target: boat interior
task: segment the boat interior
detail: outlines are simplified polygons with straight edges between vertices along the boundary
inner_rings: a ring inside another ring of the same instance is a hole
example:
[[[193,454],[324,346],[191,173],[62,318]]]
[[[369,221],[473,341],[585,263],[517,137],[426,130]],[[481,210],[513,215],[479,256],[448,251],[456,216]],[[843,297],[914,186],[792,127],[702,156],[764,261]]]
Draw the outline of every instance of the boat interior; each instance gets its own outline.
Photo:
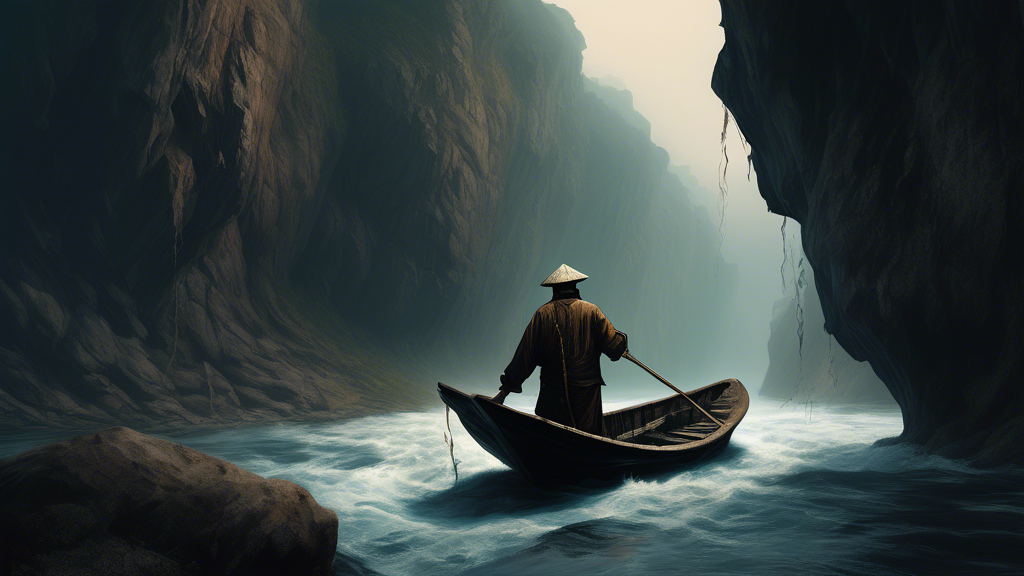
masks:
[[[611,439],[648,446],[665,446],[686,444],[701,440],[718,430],[719,426],[681,395],[606,413],[603,417],[606,436]],[[737,394],[729,394],[732,390],[727,382],[720,385],[707,387],[690,395],[691,399],[696,402],[706,411],[720,421],[728,419],[738,399]]]

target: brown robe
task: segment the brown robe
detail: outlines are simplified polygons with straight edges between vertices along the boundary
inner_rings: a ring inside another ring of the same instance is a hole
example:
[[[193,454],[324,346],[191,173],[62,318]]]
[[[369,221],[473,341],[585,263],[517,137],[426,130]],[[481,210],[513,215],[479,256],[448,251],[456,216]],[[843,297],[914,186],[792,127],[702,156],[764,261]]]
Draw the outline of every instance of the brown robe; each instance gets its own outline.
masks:
[[[501,389],[517,393],[522,392],[522,384],[532,373],[537,365],[541,367],[539,395],[535,411],[537,415],[594,434],[603,435],[603,412],[600,387],[604,384],[600,369],[600,354],[604,353],[614,361],[619,359],[627,347],[626,335],[616,331],[610,322],[596,305],[579,299],[578,291],[568,296],[558,296],[537,310],[525,331],[514,357],[501,377]],[[567,377],[563,378],[563,349]],[[571,412],[567,408],[567,397]]]

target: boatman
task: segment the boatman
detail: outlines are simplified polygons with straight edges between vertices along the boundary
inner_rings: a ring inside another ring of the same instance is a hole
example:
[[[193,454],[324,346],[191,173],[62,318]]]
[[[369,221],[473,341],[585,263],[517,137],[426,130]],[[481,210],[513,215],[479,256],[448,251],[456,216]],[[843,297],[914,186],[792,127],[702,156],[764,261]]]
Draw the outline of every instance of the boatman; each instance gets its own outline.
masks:
[[[523,383],[537,366],[541,366],[540,389],[535,412],[538,416],[597,435],[603,435],[601,388],[604,384],[600,368],[600,356],[603,352],[614,362],[627,350],[627,336],[617,331],[597,306],[581,299],[576,285],[589,277],[563,264],[540,285],[553,288],[553,298],[537,310],[525,331],[514,357],[500,377],[500,391],[493,399],[502,404],[510,392],[521,393]]]

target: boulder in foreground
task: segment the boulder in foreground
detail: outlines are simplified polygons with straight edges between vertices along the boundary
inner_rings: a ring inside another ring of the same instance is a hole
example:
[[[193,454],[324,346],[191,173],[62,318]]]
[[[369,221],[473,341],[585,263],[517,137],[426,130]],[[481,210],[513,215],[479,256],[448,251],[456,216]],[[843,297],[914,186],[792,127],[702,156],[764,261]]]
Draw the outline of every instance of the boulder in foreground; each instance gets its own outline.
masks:
[[[0,461],[0,573],[21,574],[94,573],[101,574],[330,574],[337,541],[338,519],[334,512],[317,504],[304,488],[284,480],[263,478],[230,463],[175,443],[153,438],[122,426],[38,448]]]

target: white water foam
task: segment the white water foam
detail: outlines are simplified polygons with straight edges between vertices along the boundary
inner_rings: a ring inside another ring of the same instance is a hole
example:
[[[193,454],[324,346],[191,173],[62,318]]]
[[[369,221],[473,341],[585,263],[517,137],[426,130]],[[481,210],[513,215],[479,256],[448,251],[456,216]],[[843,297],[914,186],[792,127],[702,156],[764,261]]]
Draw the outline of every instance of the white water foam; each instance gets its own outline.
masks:
[[[1018,470],[979,471],[959,462],[920,453],[910,446],[874,446],[877,439],[899,435],[903,425],[898,410],[808,409],[755,400],[726,450],[707,462],[674,472],[604,483],[548,489],[533,488],[480,448],[451,413],[459,478],[456,483],[445,441],[445,412],[403,413],[328,424],[281,424],[232,430],[165,436],[261,474],[299,483],[339,516],[338,573],[403,575],[460,574],[788,574],[1021,573],[1024,562],[1014,550],[1024,550],[1019,528],[1024,524],[1024,475]]]
[[[626,479],[612,486],[590,486],[543,490],[529,486],[475,443],[452,412],[451,423],[460,480],[456,483],[444,438],[444,412],[394,414],[329,425],[281,425],[180,439],[185,443],[235,462],[261,475],[285,478],[307,487],[320,503],[337,511],[340,522],[339,551],[384,574],[438,574],[470,570],[535,545],[539,539],[564,527],[611,519],[656,524],[659,531],[693,528],[702,538],[728,545],[727,524],[743,518],[724,519],[720,510],[736,500],[752,501],[779,488],[764,483],[764,479],[822,466],[825,461],[832,470],[897,469],[903,465],[920,466],[924,460],[893,458],[894,448],[871,448],[872,441],[901,432],[899,411],[851,414],[808,411],[755,403],[733,437],[730,448],[710,462],[672,474],[642,479]],[[515,405],[520,408],[531,399],[523,398]]]

